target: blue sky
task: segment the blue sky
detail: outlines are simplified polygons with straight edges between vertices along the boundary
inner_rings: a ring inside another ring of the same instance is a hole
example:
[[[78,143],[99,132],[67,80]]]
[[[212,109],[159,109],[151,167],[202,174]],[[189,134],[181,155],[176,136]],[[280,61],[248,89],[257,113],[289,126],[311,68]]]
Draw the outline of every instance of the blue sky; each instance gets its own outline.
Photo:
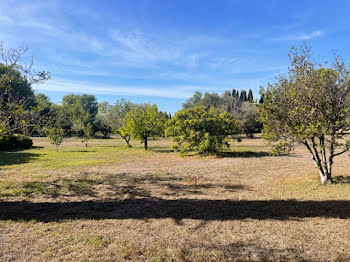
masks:
[[[228,89],[252,89],[257,98],[259,87],[273,81],[277,74],[286,72],[289,62],[287,54],[292,45],[300,45],[305,42],[313,47],[314,54],[329,58],[333,49],[350,62],[350,15],[350,1],[333,1],[319,0],[311,1],[263,0],[259,1],[237,0],[179,0],[67,1],[14,1],[0,0],[0,38],[7,47],[15,47],[22,43],[26,43],[35,59],[35,69],[51,71],[52,80],[34,87],[38,91],[46,94],[55,102],[59,102],[63,95],[70,93],[80,94],[85,93],[94,94],[100,102],[105,100],[111,103],[122,97],[135,102],[147,102],[156,103],[163,111],[174,112],[181,108],[181,104],[196,91],[220,93]]]

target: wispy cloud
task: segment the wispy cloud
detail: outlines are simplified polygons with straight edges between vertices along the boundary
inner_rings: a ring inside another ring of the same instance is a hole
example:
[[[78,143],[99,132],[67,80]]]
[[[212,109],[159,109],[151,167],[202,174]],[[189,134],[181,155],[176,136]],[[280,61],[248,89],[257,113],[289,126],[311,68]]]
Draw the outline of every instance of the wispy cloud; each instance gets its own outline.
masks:
[[[26,6],[18,2],[19,8],[11,9],[11,3],[5,8],[0,8],[0,38],[5,35],[14,47],[24,40],[31,47],[37,62],[37,71],[46,70],[51,72],[53,80],[36,87],[40,91],[55,91],[65,93],[71,92],[110,95],[174,98],[183,99],[190,97],[194,91],[220,92],[233,88],[253,88],[265,83],[275,71],[278,71],[277,62],[261,60],[267,57],[264,49],[252,44],[252,39],[266,40],[271,33],[264,31],[248,34],[246,30],[228,32],[227,27],[216,31],[209,28],[202,30],[188,28],[182,29],[167,27],[166,30],[157,24],[149,24],[137,21],[127,22],[121,12],[117,20],[119,10],[115,10],[115,17],[109,17],[92,9],[87,3],[84,9],[74,8],[74,3],[64,4],[53,1],[48,4],[42,4],[38,0],[34,5]],[[279,41],[292,40],[306,40],[323,35],[323,31],[315,31],[308,34],[297,34],[280,37]],[[285,44],[277,42],[273,45]]]
[[[126,32],[119,30],[111,30],[109,34],[110,38],[114,41],[117,46],[113,46],[112,55],[119,56],[124,60],[118,62],[120,63],[124,62],[129,65],[133,64],[136,66],[144,65],[151,66],[158,63],[181,64],[190,67],[195,68],[197,65],[201,55],[197,51],[191,51],[192,45],[187,45],[180,41],[155,37],[155,36],[149,33],[147,34],[141,30],[136,28],[136,29]]]
[[[309,33],[308,33],[288,34],[288,35],[272,38],[272,40],[277,41],[303,41],[308,40],[322,36],[325,33],[321,30],[316,30],[318,31],[313,31]]]
[[[102,85],[98,83],[94,83],[81,81],[73,81],[69,79],[56,79],[48,82],[44,84],[36,86],[36,91],[52,91],[70,93],[85,93],[96,94],[113,95],[136,96],[154,97],[175,98],[179,98],[183,99],[191,96],[194,90],[199,90],[202,86],[182,85],[176,85],[164,87],[160,86],[149,86],[127,85]]]
[[[219,57],[212,59],[209,63],[209,65],[213,68],[219,68],[223,66],[229,66],[236,65],[240,63],[240,60],[236,57],[231,58],[229,57]]]

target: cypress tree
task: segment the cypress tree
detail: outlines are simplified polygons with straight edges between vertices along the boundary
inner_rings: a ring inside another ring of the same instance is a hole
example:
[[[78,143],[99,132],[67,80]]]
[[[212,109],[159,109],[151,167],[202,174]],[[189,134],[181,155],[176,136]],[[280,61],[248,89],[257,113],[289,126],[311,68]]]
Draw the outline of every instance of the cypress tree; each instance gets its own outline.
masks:
[[[242,90],[240,96],[240,100],[243,102],[248,101],[246,91],[244,90]]]
[[[249,102],[253,102],[254,101],[253,94],[252,90],[250,89],[249,88],[248,96],[248,100]]]
[[[264,94],[261,94],[261,96],[259,100],[259,104],[263,104],[264,100]]]
[[[232,96],[235,97],[236,95],[236,90],[234,89],[232,89]]]

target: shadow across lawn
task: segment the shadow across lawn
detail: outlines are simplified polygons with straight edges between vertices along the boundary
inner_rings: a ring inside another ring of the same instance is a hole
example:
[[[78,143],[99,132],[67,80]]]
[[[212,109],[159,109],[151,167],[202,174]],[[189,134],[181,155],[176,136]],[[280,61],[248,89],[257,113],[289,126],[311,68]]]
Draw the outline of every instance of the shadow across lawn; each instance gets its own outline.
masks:
[[[253,219],[263,220],[265,219],[282,220],[311,218],[316,217],[350,219],[350,201],[331,200],[327,201],[265,200],[244,200],[240,201],[232,200],[220,200],[188,199],[169,200],[154,198],[145,198],[143,199],[129,199],[117,201],[90,201],[58,203],[48,202],[36,203],[23,201],[17,202],[0,202],[0,220],[9,220],[20,221],[35,220],[45,222],[57,221],[71,219],[156,219],[171,218],[177,221],[184,219],[195,219],[207,221],[216,220],[230,220]]]
[[[257,158],[269,156],[271,155],[267,152],[261,151],[255,152],[257,151],[243,151],[239,152],[233,151],[229,151],[227,152],[222,152],[217,156],[220,157],[230,157],[235,158],[239,157],[246,158]]]
[[[350,176],[336,176],[332,179],[334,183],[337,183],[350,184]]]
[[[39,157],[40,155],[35,153],[31,153],[20,151],[9,151],[3,152],[5,151],[1,152],[0,153],[0,166],[12,165],[17,164],[27,163]]]

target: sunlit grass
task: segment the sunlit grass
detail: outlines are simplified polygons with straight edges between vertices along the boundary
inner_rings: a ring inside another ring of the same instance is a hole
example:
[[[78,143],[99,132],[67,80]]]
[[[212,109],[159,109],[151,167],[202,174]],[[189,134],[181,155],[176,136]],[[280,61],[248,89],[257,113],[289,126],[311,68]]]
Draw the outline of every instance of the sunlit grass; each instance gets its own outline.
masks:
[[[34,138],[34,149],[0,153],[0,201],[2,205],[0,225],[1,237],[0,254],[9,254],[14,261],[47,261],[57,259],[62,261],[224,261],[229,257],[238,258],[231,261],[251,261],[251,254],[255,254],[255,261],[305,261],[303,252],[291,247],[306,246],[308,254],[315,254],[312,261],[328,261],[330,249],[323,244],[331,244],[330,248],[337,251],[335,258],[343,256],[344,247],[349,251],[350,243],[347,238],[349,225],[347,202],[350,198],[350,181],[347,155],[339,159],[335,166],[335,176],[343,175],[342,184],[322,186],[307,152],[300,146],[292,156],[273,157],[268,154],[269,150],[262,139],[243,139],[241,143],[232,142],[231,147],[220,156],[198,156],[181,157],[170,149],[171,140],[166,139],[150,140],[149,151],[145,151],[139,141],[132,141],[133,148],[125,148],[122,139],[91,139],[87,148],[76,138],[65,139],[57,152],[46,138]],[[188,175],[194,176],[200,174],[200,184],[188,186]],[[339,208],[339,200],[344,200],[344,208]],[[314,237],[316,232],[321,232],[320,237]],[[350,261],[346,255],[344,260],[330,261]],[[269,259],[264,259],[264,254],[269,254]],[[20,250],[22,257],[16,257]]]
[[[318,176],[314,174],[299,176],[295,176],[291,178],[286,177],[275,180],[271,188],[271,197],[276,197],[279,199],[289,199],[292,195],[294,199],[317,199],[321,200],[340,199],[350,199],[350,183],[336,183],[329,185],[322,185]],[[334,178],[337,179],[337,177]]]
[[[74,170],[90,166],[107,164],[110,163],[125,163],[146,155],[154,153],[151,145],[150,150],[146,151],[136,142],[133,148],[124,147],[123,141],[119,139],[110,139],[106,140],[94,139],[90,141],[90,146],[86,147],[82,144],[81,144],[79,139],[72,138],[62,144],[57,153],[54,146],[49,144],[48,141],[41,141],[40,145],[42,145],[29,150],[10,152],[0,152],[0,166],[4,169],[8,170],[21,168],[23,171],[34,170],[39,167],[41,170],[64,169]],[[155,141],[157,151],[165,147]]]

